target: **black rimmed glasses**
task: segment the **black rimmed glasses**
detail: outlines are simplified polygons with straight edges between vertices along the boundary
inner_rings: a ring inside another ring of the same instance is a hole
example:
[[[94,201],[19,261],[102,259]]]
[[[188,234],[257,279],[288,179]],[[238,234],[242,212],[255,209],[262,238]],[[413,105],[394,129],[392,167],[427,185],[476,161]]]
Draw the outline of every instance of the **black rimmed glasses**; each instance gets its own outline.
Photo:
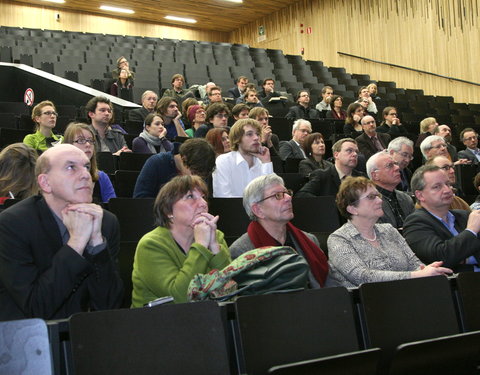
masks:
[[[94,139],[79,138],[79,139],[74,141],[74,143],[80,144],[84,145],[82,144],[90,143],[88,144],[93,145],[95,143]]]

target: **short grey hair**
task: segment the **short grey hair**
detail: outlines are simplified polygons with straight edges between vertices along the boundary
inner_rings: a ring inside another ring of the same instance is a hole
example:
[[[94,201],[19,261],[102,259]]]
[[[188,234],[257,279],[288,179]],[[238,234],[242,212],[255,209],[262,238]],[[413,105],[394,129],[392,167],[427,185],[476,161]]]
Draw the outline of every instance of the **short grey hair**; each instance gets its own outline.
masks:
[[[396,152],[400,152],[402,147],[402,145],[406,145],[412,148],[412,150],[414,146],[413,141],[407,138],[402,136],[403,137],[398,137],[392,140],[388,145],[388,152],[392,151]]]
[[[367,174],[370,179],[372,179],[372,172],[378,169],[378,161],[379,157],[383,155],[388,155],[390,158],[390,156],[387,150],[382,150],[371,156],[368,160],[366,164],[366,168]]]
[[[302,119],[298,119],[293,123],[292,130],[292,134],[303,124],[308,126],[310,129],[311,132],[312,128],[311,124],[308,120]]]
[[[249,217],[252,221],[256,221],[257,219],[255,215],[253,214],[252,209],[252,205],[260,201],[264,198],[265,190],[266,190],[273,185],[279,184],[284,185],[284,180],[279,176],[274,173],[266,175],[260,176],[254,179],[248,184],[244,190],[243,197],[243,205],[246,212]]]
[[[416,170],[412,177],[411,182],[411,189],[414,194],[417,191],[422,191],[425,187],[425,181],[424,177],[425,173],[430,172],[432,172],[440,170],[441,168],[435,165],[429,164],[430,165],[426,165],[422,166]]]
[[[426,152],[427,153],[432,147],[432,143],[438,141],[445,143],[445,139],[443,137],[434,135],[432,135],[425,138],[420,145],[420,149],[424,157],[427,158]]]
[[[147,90],[142,94],[141,99],[142,103],[143,101],[147,95],[152,94],[156,95],[157,96],[157,100],[158,100],[158,96],[154,91],[150,90]]]

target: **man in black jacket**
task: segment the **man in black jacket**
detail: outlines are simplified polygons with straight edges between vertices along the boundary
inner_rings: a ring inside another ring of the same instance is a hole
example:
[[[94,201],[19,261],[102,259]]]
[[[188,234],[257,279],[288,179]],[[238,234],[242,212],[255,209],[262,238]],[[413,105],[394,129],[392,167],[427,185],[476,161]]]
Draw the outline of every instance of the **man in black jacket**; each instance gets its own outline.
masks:
[[[152,91],[148,90],[143,93],[141,98],[142,106],[141,108],[134,109],[129,111],[128,116],[129,114],[129,120],[134,121],[143,122],[148,114],[154,112],[154,110],[158,100],[157,94]]]
[[[308,120],[311,119],[320,119],[320,112],[313,108],[309,107],[310,101],[310,96],[309,92],[305,90],[302,90],[297,93],[296,100],[297,104],[291,107],[285,117],[290,120],[304,119]]]

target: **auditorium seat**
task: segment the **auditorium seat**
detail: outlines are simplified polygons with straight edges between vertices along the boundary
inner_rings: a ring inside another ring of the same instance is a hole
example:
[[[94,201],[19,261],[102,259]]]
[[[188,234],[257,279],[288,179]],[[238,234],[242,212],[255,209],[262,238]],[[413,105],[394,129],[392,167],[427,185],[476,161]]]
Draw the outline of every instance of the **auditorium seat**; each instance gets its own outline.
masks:
[[[2,148],[10,144],[18,142],[22,142],[26,135],[32,133],[32,130],[13,129],[11,128],[0,128],[0,148]]]
[[[457,293],[462,326],[462,330],[466,332],[480,330],[480,301],[478,297],[480,292],[480,274],[475,272],[468,272],[464,273],[461,273],[457,276],[456,281]]]
[[[120,225],[121,241],[133,242],[138,240],[145,234],[155,228],[153,210],[154,198],[111,198],[108,203],[108,210],[115,214],[119,221]]]
[[[115,171],[115,190],[117,197],[128,198],[133,197],[134,190],[137,178],[139,174],[139,170],[124,170],[120,169]]]

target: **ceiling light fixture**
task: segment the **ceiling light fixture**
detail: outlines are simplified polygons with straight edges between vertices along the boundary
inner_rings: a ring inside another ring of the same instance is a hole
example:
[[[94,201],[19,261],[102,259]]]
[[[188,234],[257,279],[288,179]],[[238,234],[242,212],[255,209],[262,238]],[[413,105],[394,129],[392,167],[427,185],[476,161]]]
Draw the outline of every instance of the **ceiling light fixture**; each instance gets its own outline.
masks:
[[[174,21],[184,22],[189,23],[196,23],[197,21],[195,19],[187,18],[172,16],[165,16],[165,20],[166,19]]]
[[[102,10],[116,12],[130,14],[136,13],[133,10],[129,9],[115,7],[111,6],[104,5],[100,6],[101,11]]]
[[[65,0],[44,0],[42,1],[49,2],[57,3],[61,4],[65,3]]]
[[[225,1],[235,3],[243,3],[243,0],[223,0]]]

